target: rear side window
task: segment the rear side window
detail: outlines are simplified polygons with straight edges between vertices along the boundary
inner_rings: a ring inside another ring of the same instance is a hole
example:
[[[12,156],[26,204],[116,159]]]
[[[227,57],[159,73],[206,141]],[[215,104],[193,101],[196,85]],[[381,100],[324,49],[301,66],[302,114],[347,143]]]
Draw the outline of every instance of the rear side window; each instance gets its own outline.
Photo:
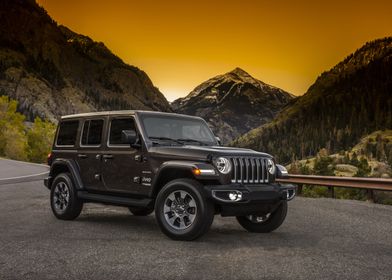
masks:
[[[121,118],[117,119],[113,119],[111,122],[110,128],[109,143],[111,145],[118,145],[127,144],[122,142],[122,130],[135,130],[135,126],[133,118]]]
[[[90,145],[97,146],[101,144],[102,137],[102,133],[104,121],[100,119],[101,120],[88,120],[84,122],[81,143],[83,145]]]
[[[56,145],[61,146],[74,146],[76,142],[77,134],[79,123],[79,121],[75,120],[77,121],[64,121],[60,123],[58,135],[56,143]]]

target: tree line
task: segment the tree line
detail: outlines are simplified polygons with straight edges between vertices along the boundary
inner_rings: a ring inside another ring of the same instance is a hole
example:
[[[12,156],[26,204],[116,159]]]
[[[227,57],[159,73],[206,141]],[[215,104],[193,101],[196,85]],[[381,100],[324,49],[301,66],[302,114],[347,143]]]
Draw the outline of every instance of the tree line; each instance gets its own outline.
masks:
[[[37,117],[35,118],[33,123],[29,123],[25,121],[25,116],[18,112],[17,111],[18,102],[14,100],[10,100],[8,96],[0,96],[0,156],[12,159],[42,163],[46,161],[48,153],[50,153],[56,126],[50,122]]]
[[[315,156],[320,149],[325,148],[332,152],[351,149],[361,138],[377,130],[392,129],[392,59],[379,59],[371,62],[367,65],[353,72],[339,75],[333,79],[323,79],[315,83],[304,96],[300,97],[280,114],[276,120],[236,140],[233,145],[244,146],[271,153],[282,163],[289,163],[292,157],[303,158]]]

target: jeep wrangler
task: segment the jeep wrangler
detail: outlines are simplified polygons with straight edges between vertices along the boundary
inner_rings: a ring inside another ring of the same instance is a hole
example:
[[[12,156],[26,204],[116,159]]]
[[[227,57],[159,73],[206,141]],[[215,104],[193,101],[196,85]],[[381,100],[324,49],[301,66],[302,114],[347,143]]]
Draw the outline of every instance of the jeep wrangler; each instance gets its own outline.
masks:
[[[155,217],[163,233],[174,240],[194,240],[207,232],[211,225],[215,214],[226,216],[235,216],[242,227],[251,232],[267,233],[277,229],[283,222],[287,213],[287,202],[295,196],[295,187],[291,185],[284,185],[274,182],[276,178],[288,176],[284,167],[276,164],[270,155],[252,150],[221,146],[219,138],[215,137],[205,121],[198,117],[177,114],[145,111],[113,111],[80,114],[64,116],[59,121],[51,154],[47,157],[51,172],[43,182],[50,191],[50,202],[53,213],[58,219],[72,220],[78,217],[82,210],[84,203],[94,202],[128,207],[132,215],[143,216],[148,215],[155,211]]]

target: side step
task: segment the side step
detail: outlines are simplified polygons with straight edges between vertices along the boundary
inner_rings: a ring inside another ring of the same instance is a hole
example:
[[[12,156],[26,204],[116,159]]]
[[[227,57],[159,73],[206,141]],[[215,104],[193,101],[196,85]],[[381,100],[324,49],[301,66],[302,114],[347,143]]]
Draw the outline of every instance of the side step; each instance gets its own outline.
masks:
[[[121,206],[136,207],[144,208],[150,206],[151,202],[152,204],[152,199],[146,198],[138,199],[126,197],[122,197],[109,195],[106,195],[90,193],[86,191],[78,191],[77,193],[78,197],[84,200],[91,202],[97,202],[101,203]]]

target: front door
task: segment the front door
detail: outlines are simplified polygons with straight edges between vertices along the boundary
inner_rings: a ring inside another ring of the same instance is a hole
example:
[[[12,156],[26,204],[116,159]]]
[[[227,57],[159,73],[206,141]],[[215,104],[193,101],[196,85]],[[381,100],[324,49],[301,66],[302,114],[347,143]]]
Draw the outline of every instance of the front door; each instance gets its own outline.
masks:
[[[83,122],[78,151],[76,159],[80,170],[80,174],[83,185],[87,190],[92,190],[101,191],[105,189],[101,181],[100,175],[101,171],[101,150],[103,145],[103,141],[104,119],[102,118],[96,119],[88,119]]]
[[[107,191],[124,193],[129,194],[137,194],[141,195],[145,193],[146,187],[141,184],[141,179],[140,175],[142,171],[142,162],[141,148],[136,148],[130,147],[130,145],[122,142],[122,130],[133,130],[137,131],[133,117],[113,117],[109,119],[109,125],[107,141],[107,149],[102,156],[102,180]]]

